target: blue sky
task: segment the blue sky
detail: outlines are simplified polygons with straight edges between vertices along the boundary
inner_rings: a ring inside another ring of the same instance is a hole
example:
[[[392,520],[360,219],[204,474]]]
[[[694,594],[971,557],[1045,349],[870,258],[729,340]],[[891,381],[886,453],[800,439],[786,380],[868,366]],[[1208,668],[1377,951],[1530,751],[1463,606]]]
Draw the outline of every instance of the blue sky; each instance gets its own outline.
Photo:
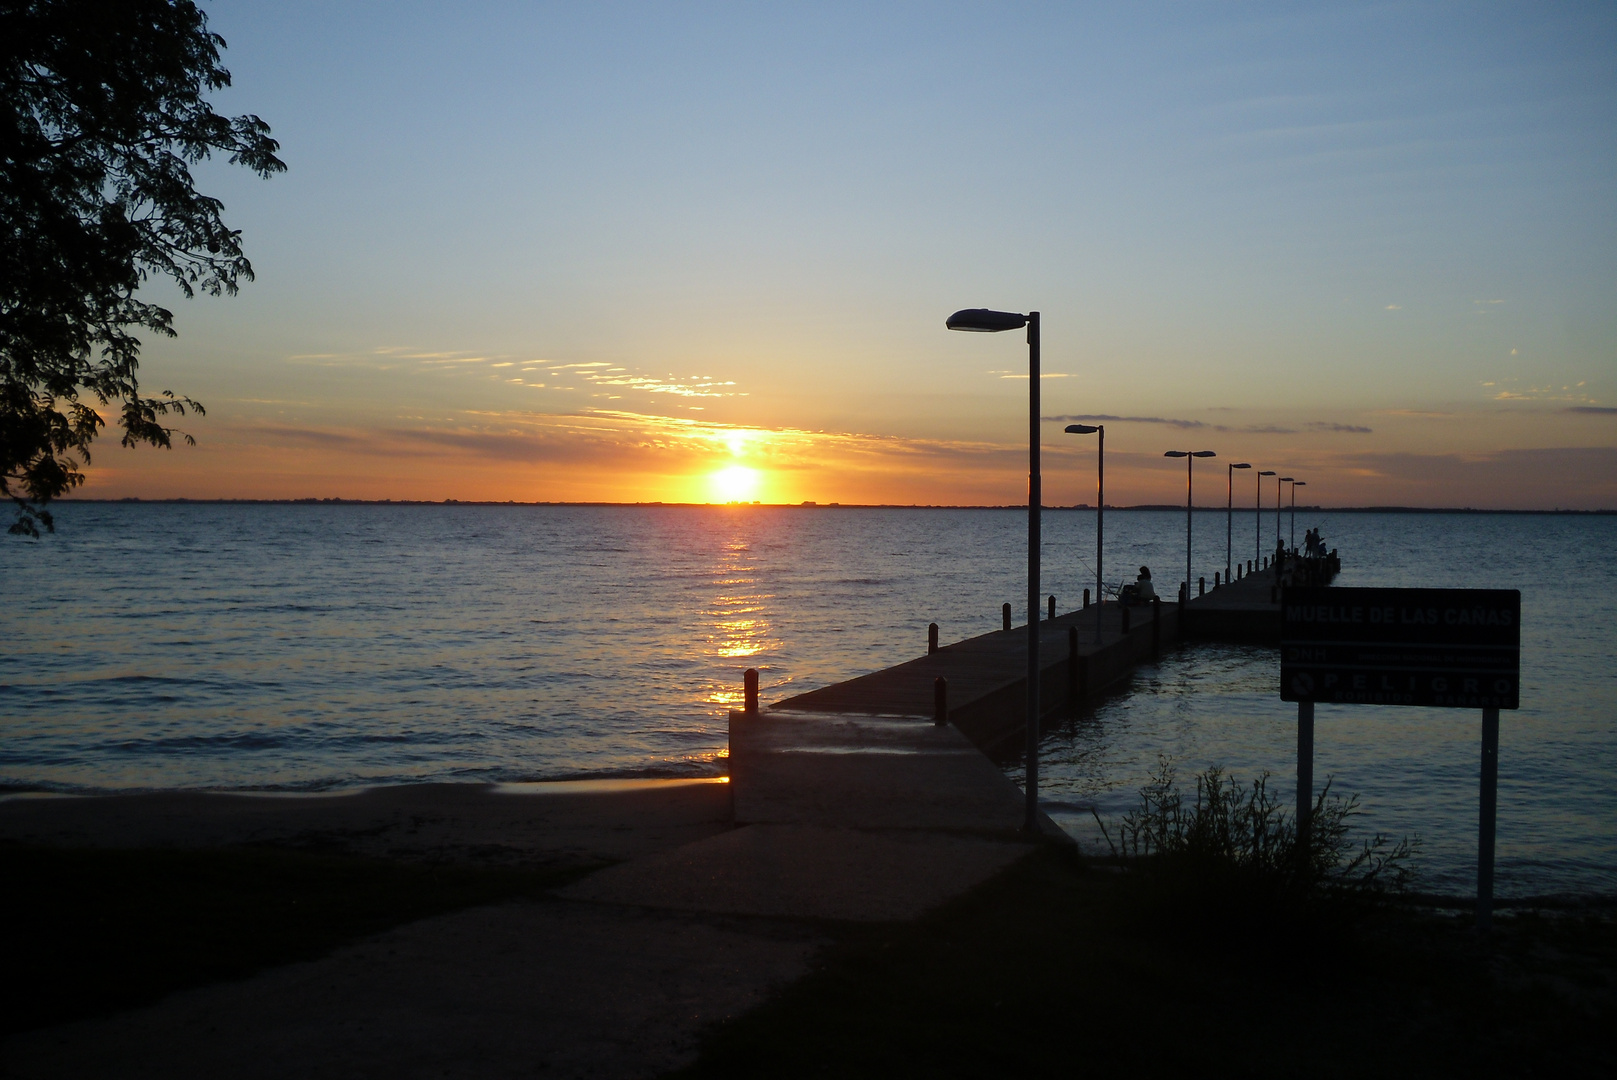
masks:
[[[290,169],[269,183],[218,165],[198,170],[245,238],[260,278],[235,299],[180,303],[177,341],[149,343],[145,379],[207,401],[196,452],[101,454],[89,494],[699,499],[717,470],[753,470],[752,496],[781,501],[1017,502],[1027,389],[1020,339],[944,333],[942,319],[957,307],[985,305],[1044,312],[1046,414],[1156,418],[1109,424],[1120,502],[1171,499],[1176,475],[1159,453],[1190,435],[1228,456],[1312,471],[1325,504],[1617,505],[1617,412],[1617,335],[1617,6],[1608,4],[1046,5],[207,4],[237,82],[215,104],[265,117]],[[1092,464],[1050,425],[1050,502],[1082,499]]]

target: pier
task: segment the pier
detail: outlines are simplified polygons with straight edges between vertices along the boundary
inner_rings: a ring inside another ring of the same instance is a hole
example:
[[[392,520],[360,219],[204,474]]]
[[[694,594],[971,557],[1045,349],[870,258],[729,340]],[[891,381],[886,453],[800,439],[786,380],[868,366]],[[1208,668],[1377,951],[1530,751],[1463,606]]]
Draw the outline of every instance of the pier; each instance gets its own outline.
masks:
[[[1193,594],[1187,603],[1157,601],[1132,605],[1110,602],[1050,615],[1040,621],[1040,708],[1043,716],[1071,708],[1102,693],[1179,641],[1203,640],[1278,642],[1280,612],[1277,568],[1269,566],[1207,588],[1204,579],[1192,584]],[[776,701],[767,711],[796,714],[927,718],[954,726],[977,747],[989,753],[1012,749],[1025,730],[1027,625],[1007,625],[1000,630],[934,648],[915,659],[847,681]],[[1285,565],[1289,579],[1328,584],[1340,567],[1334,551],[1326,559],[1290,559]]]

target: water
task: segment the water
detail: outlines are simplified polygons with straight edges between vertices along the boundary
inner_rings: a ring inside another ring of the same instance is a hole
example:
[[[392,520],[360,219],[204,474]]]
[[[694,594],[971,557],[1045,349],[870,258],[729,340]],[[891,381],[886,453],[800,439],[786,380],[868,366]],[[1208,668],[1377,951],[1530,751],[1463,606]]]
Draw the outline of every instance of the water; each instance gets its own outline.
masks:
[[[207,787],[307,791],[424,780],[525,782],[565,777],[696,776],[715,774],[744,667],[761,668],[766,701],[908,659],[924,651],[928,621],[939,622],[945,642],[998,628],[1002,601],[1023,609],[1025,516],[1015,511],[626,507],[63,504],[55,538],[0,544],[6,648],[0,658],[0,787],[69,791]],[[1617,570],[1603,556],[1617,539],[1617,517],[1299,514],[1298,530],[1318,525],[1344,556],[1343,584],[1515,587],[1524,593],[1522,710],[1502,715],[1499,877],[1501,895],[1617,890],[1617,682],[1612,663]],[[1082,837],[1093,831],[1089,807],[1110,818],[1124,811],[1162,752],[1188,772],[1216,763],[1247,777],[1269,769],[1283,791],[1294,764],[1294,709],[1278,701],[1274,649],[1203,645],[1171,653],[1093,709],[1068,718],[1044,739],[1044,794],[1051,814]],[[1478,714],[1468,711],[1319,707],[1315,774],[1361,796],[1367,827],[1424,837],[1423,886],[1464,891],[1474,862]],[[1184,514],[1141,511],[1107,514],[1107,578],[1114,584],[1145,562],[1168,593],[1184,567]],[[1044,586],[1068,607],[1093,583],[1093,513],[1047,512]],[[1196,514],[1196,574],[1223,569],[1225,514]],[[1250,511],[1236,523],[1236,559],[1255,554]]]

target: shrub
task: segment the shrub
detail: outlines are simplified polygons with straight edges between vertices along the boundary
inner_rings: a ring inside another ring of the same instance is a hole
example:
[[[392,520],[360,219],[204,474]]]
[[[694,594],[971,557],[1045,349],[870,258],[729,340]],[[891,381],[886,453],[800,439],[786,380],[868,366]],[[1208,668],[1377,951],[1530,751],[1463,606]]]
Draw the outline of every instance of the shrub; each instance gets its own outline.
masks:
[[[1379,832],[1356,848],[1350,835],[1352,819],[1361,814],[1357,795],[1346,798],[1332,794],[1329,777],[1316,799],[1301,840],[1295,819],[1268,789],[1269,772],[1262,773],[1248,788],[1216,766],[1197,775],[1194,801],[1188,801],[1179,788],[1172,759],[1162,757],[1148,782],[1140,789],[1140,804],[1121,819],[1116,841],[1095,814],[1114,858],[1123,862],[1166,864],[1209,871],[1232,872],[1287,891],[1371,894],[1404,891],[1412,880],[1419,837],[1407,837],[1394,843]]]

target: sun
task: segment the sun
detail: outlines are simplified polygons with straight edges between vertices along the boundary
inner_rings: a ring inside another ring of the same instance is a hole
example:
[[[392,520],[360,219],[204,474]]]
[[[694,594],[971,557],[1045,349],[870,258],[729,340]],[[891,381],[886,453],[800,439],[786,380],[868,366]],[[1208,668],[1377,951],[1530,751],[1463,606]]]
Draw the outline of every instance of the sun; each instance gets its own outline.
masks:
[[[760,484],[761,476],[759,470],[739,465],[734,465],[718,470],[710,475],[710,484],[713,492],[718,500],[728,502],[750,501]]]

